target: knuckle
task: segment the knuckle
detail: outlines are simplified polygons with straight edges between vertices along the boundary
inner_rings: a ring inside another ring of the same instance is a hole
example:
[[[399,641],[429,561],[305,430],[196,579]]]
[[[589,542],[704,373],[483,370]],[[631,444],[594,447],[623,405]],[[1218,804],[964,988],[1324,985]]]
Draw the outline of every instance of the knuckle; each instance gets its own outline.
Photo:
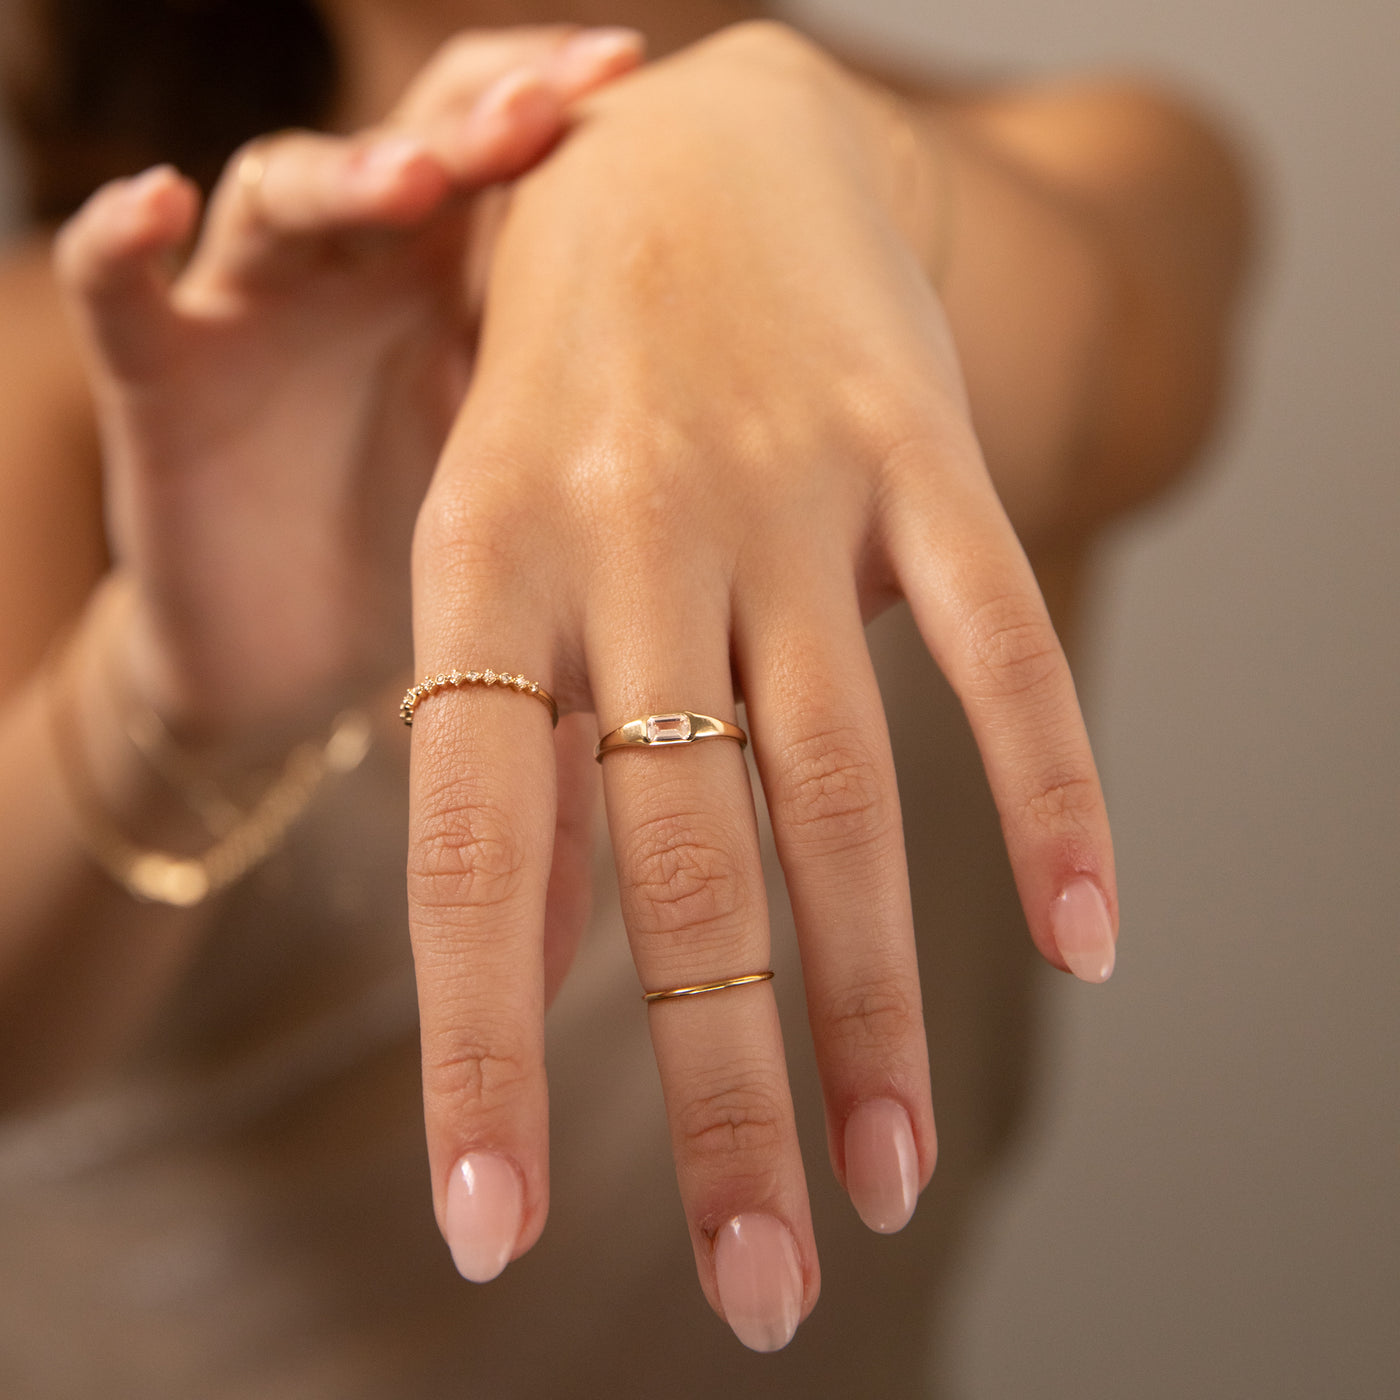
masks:
[[[435,486],[419,511],[414,531],[413,548],[414,566],[445,577],[454,589],[477,588],[486,579],[523,579],[529,575],[530,559],[538,550],[540,510],[528,511],[524,503],[534,498],[531,491],[502,492],[491,489],[474,468],[484,465],[484,458],[475,458],[472,472]]]
[[[789,62],[812,61],[817,52],[815,45],[792,26],[776,19],[768,18],[753,18],[739,21],[722,30],[712,38],[711,43],[717,51],[760,57],[768,60],[781,59]]]
[[[642,550],[662,560],[676,532],[676,499],[686,493],[688,464],[694,461],[698,450],[691,434],[664,412],[649,415],[645,445],[637,443],[635,424],[626,418],[595,423],[588,441],[575,443],[564,464],[563,475],[572,502],[595,529],[603,529],[630,553]],[[646,282],[650,265],[665,258],[655,242],[669,234],[647,231],[645,248],[629,243],[625,259],[629,278]]]
[[[843,727],[810,732],[785,747],[786,768],[775,802],[775,819],[789,841],[799,843],[809,854],[818,855],[867,846],[889,834],[890,800],[880,776],[880,767],[868,743],[855,729]]]
[[[890,1057],[922,1032],[922,1012],[917,999],[912,1000],[890,984],[845,987],[821,1011],[822,1034],[842,1053]]]
[[[773,1154],[781,1139],[785,1116],[770,1089],[760,1083],[741,1081],[689,1099],[675,1113],[674,1131],[688,1158],[693,1162],[711,1161],[732,1177],[737,1160],[763,1160]]]
[[[424,1057],[424,1079],[430,1092],[451,1097],[454,1116],[519,1100],[532,1078],[535,1068],[523,1056],[481,1039],[456,1040],[442,1046],[438,1054]]]
[[[425,816],[411,846],[408,864],[408,888],[411,905],[422,914],[459,908],[487,908],[505,906],[522,892],[527,861],[523,845],[504,809],[459,780],[430,795]]]
[[[1051,686],[1063,670],[1064,658],[1056,633],[1038,600],[1020,591],[1001,593],[977,606],[966,622],[965,633],[974,694],[988,698],[1009,699],[1032,695]]]
[[[1088,766],[1066,763],[1043,774],[1026,800],[1026,807],[1032,819],[1041,827],[1056,832],[1069,828],[1077,830],[1087,829],[1101,806],[1102,797],[1096,774]]]
[[[684,812],[658,816],[636,827],[620,850],[621,882],[640,933],[665,935],[729,925],[736,921],[740,904],[740,885],[735,854],[724,841],[707,832],[704,818]]]

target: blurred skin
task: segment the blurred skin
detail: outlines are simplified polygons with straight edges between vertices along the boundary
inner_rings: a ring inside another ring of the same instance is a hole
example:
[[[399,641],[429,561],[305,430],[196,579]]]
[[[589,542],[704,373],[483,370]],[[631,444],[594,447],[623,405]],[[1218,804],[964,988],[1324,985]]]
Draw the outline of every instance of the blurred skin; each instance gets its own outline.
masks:
[[[629,76],[639,51],[631,37],[520,30],[450,47],[386,118],[390,100],[464,14],[460,5],[326,4],[347,65],[339,126],[376,128],[351,141],[295,136],[269,142],[215,194],[195,256],[173,281],[167,263],[200,218],[193,189],[167,170],[103,193],[62,236],[59,262],[97,391],[114,581],[87,611],[64,664],[108,808],[150,841],[179,839],[179,813],[124,747],[110,693],[151,708],[229,784],[401,670],[410,576],[417,673],[490,665],[524,673],[556,693],[567,718],[552,736],[542,706],[476,688],[425,701],[414,727],[409,896],[423,1022],[425,1103],[438,1218],[464,1274],[487,1279],[539,1237],[549,1201],[542,1019],[586,917],[594,740],[626,719],[682,707],[730,718],[740,692],[797,920],[834,1168],[876,1229],[902,1226],[934,1166],[935,1142],[895,776],[861,623],[902,595],[965,707],[987,767],[1032,936],[1050,962],[1095,982],[1111,971],[1117,911],[1108,823],[1068,669],[1026,549],[1063,600],[1095,528],[1179,471],[1210,422],[1246,231],[1232,158],[1195,120],[1164,99],[1113,83],[935,95],[877,86],[779,25],[742,25],[694,42],[738,13],[727,5],[550,8],[550,19],[643,21],[664,61]],[[771,988],[759,985],[649,1010],[698,1273],[712,1304],[750,1347],[781,1347],[817,1299],[818,1269]],[[31,669],[58,622],[5,618],[12,698],[0,744],[8,835],[0,993],[15,998],[5,1033],[62,1079],[123,1043],[169,984],[209,912],[134,911],[84,867],[43,740],[47,693]],[[767,927],[751,796],[737,745],[611,755],[601,769],[629,936],[642,987],[684,986],[768,966]],[[523,171],[507,209],[475,225],[460,197]],[[43,558],[69,600],[92,589],[99,558]],[[139,954],[115,952],[111,928],[150,923]],[[479,341],[463,269],[471,260],[486,312]],[[469,11],[474,23],[532,19],[514,5]]]

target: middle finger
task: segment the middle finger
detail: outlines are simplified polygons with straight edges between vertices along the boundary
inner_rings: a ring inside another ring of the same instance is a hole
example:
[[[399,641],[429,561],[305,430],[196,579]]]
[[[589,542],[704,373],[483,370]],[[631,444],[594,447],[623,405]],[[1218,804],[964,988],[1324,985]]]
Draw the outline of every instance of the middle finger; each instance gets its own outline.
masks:
[[[772,986],[762,982],[652,1001],[647,1010],[670,1124],[673,1151],[700,1279],[709,1300],[747,1346],[766,1351],[784,1346],[816,1299],[818,1280],[815,1246]],[[720,982],[769,969],[769,934],[754,805],[740,745],[730,738],[618,748],[603,755],[604,785],[625,921],[642,988],[651,992]],[[707,606],[689,589],[684,614],[614,596],[590,625],[589,667],[601,735],[644,716],[693,712],[734,722],[727,608],[718,589]],[[648,601],[664,595],[655,589],[638,591]]]

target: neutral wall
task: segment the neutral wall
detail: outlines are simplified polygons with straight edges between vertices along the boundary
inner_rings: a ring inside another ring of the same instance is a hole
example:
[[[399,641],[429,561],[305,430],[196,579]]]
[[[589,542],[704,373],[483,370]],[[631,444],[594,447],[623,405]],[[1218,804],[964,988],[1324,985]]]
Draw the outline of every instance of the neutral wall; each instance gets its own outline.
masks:
[[[820,0],[802,11],[931,58],[1029,69],[1121,65],[1155,70],[1205,97],[1251,146],[1269,194],[1269,241],[1235,410],[1206,470],[1176,501],[1122,532],[1102,572],[1085,689],[1115,821],[1125,911],[1118,973],[1103,990],[1056,980],[1051,1053],[1035,1122],[987,1226],[958,1310],[940,1341],[968,1400],[1375,1400],[1400,1394],[1400,972],[1396,933],[1400,863],[1400,626],[1396,626],[1400,546],[1400,4],[1381,0],[891,0]]]

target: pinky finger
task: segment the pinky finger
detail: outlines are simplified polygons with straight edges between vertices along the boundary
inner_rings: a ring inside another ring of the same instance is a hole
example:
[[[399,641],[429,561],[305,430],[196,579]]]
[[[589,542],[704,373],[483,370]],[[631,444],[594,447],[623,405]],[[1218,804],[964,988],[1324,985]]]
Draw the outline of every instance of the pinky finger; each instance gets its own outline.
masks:
[[[170,255],[191,237],[200,211],[199,190],[169,165],[159,165],[134,178],[111,182],[97,191],[59,233],[55,243],[55,268],[60,287],[107,372],[123,380],[138,380],[163,370],[167,361],[174,324],[170,295],[173,274]]]
[[[944,476],[943,510],[919,510],[926,528],[903,531],[898,569],[914,615],[925,641],[961,701],[983,759],[1027,922],[1039,950],[1055,965],[1088,982],[1104,982],[1114,969],[1118,903],[1112,846],[1105,803],[1070,670],[1030,566],[989,484],[964,496],[963,510],[949,510],[949,480]]]

